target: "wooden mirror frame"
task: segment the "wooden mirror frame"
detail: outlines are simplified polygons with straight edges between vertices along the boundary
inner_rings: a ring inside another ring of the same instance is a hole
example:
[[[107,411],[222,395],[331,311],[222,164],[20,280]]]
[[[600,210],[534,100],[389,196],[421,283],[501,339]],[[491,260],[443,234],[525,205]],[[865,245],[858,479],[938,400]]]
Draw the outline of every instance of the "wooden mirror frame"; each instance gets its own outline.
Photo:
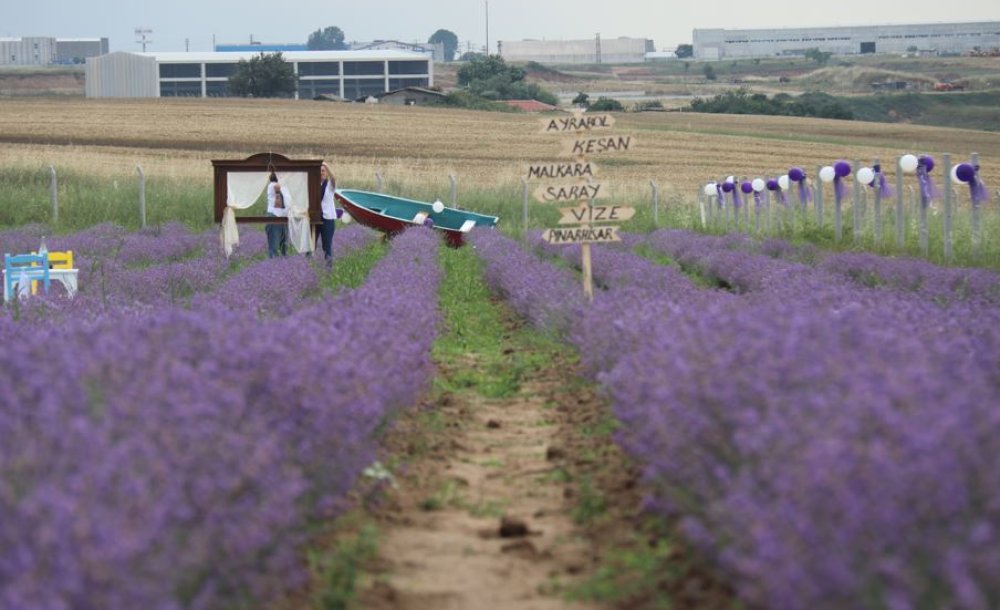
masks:
[[[319,193],[322,182],[320,176],[321,160],[293,160],[283,155],[272,153],[258,153],[241,160],[211,160],[214,170],[214,221],[221,224],[227,203],[228,183],[228,173],[233,172],[306,172],[308,176],[308,191],[309,195],[308,210],[311,224],[322,224],[321,198]],[[267,216],[236,216],[236,223],[266,223],[287,222],[287,219]]]

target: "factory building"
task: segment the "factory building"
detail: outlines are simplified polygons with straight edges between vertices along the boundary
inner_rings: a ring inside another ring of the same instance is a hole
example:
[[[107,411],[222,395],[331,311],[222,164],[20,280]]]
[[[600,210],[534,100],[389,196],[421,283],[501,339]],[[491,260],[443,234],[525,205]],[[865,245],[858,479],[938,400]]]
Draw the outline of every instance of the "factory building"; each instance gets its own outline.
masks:
[[[229,95],[227,88],[229,77],[236,72],[239,60],[249,60],[258,54],[250,52],[207,52],[133,53],[118,52],[86,60],[86,97],[224,97]],[[303,51],[283,53],[283,59],[292,65],[298,81],[297,99],[312,99],[321,95],[332,95],[347,99],[358,99],[408,87],[429,87],[433,85],[433,60],[427,55],[403,51],[385,50],[366,51]]]
[[[599,36],[592,39],[580,40],[538,40],[504,41],[498,42],[499,54],[508,62],[522,62],[533,61],[545,64],[560,64],[641,63],[646,60],[646,53],[655,51],[652,39],[620,37],[622,38],[604,39]]]
[[[919,53],[925,55],[958,55],[981,49],[1000,47],[1000,21],[987,22],[949,23],[767,29],[694,29],[693,34],[694,58],[704,60],[736,59],[790,55],[803,55],[809,48],[840,55]]]
[[[43,37],[19,37],[17,38],[0,38],[0,65],[42,65],[83,63],[86,58],[107,54],[109,50],[108,38],[65,38]]]

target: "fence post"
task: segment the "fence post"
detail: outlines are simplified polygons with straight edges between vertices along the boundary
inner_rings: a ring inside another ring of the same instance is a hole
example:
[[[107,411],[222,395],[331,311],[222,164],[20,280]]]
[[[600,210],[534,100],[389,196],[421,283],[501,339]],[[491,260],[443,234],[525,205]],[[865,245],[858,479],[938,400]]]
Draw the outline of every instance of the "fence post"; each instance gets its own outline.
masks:
[[[970,197],[971,217],[971,226],[973,253],[974,257],[978,260],[981,253],[981,239],[982,241],[980,210],[981,203],[977,203],[974,198]],[[972,153],[970,159],[973,166],[978,168],[979,162],[978,153]],[[977,180],[978,178],[978,170],[977,172]]]
[[[944,194],[944,223],[943,221],[944,254],[946,262],[951,262],[953,257],[952,231],[953,213],[953,190],[951,182],[951,167],[952,167],[950,154],[946,153],[943,156],[943,175],[947,185]]]
[[[449,172],[451,208],[457,207],[457,180],[455,175]]]
[[[851,173],[843,179],[851,185],[853,198],[852,221],[853,243],[858,244],[861,238],[863,217],[862,200],[862,190],[860,186],[854,178],[854,171],[860,167],[860,161],[855,158]]]
[[[822,180],[816,180],[814,192],[814,201],[817,226],[821,231],[823,227],[823,216],[824,212],[823,207],[824,202],[823,199],[823,184]],[[818,178],[821,167],[818,166],[816,170],[816,176]]]
[[[378,172],[375,172],[376,184],[376,190],[380,193],[384,193],[384,180],[382,174]]]
[[[57,175],[54,166],[50,166],[50,194],[52,209],[52,219],[53,225],[58,224],[59,220],[58,194]]]
[[[905,238],[904,215],[903,211],[904,201],[903,173],[900,162],[901,157],[897,159],[896,170],[896,208],[895,212],[896,236],[897,248],[902,249],[905,245]]]
[[[523,216],[523,229],[526,233],[528,229],[528,182],[525,177],[521,177],[521,192]]]
[[[875,237],[875,244],[877,248],[881,247],[883,235],[882,222],[881,199],[881,192],[879,175],[875,175],[875,183],[873,188],[874,192],[874,209],[875,223],[874,227]],[[881,166],[877,157],[873,161],[873,166]]]
[[[652,203],[653,213],[654,227],[658,227],[658,186],[654,180],[650,180],[650,184],[652,191]]]
[[[699,189],[697,196],[698,200],[700,215],[701,225],[703,232],[706,228],[707,221],[706,214],[706,197],[708,201],[709,210],[710,208],[712,199],[711,196],[706,196],[703,190]]]
[[[135,167],[139,177],[139,208],[141,228],[145,228],[147,224],[146,219],[145,176],[140,164]]]

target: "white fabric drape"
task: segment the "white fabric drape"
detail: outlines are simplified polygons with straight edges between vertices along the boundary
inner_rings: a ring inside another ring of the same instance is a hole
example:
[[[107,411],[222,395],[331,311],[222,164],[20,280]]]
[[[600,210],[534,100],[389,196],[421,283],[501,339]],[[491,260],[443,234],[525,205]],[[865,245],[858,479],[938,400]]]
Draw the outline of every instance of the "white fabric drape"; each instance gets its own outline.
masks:
[[[308,174],[303,172],[282,172],[277,174],[280,183],[289,190],[290,202],[286,203],[288,214],[289,241],[297,253],[307,253],[315,250],[315,241],[312,236],[309,215],[309,209]]]
[[[269,176],[269,172],[228,172],[227,177],[227,206],[224,212],[220,236],[222,246],[227,257],[231,255],[233,247],[239,245],[239,236],[235,216],[235,209],[245,209],[251,207],[257,200],[267,184]]]

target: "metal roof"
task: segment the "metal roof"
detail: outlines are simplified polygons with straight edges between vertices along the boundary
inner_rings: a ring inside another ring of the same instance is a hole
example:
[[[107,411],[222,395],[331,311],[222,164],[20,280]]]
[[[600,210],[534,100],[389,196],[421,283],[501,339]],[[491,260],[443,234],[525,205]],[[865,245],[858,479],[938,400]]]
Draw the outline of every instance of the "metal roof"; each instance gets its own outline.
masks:
[[[362,50],[360,51],[295,51],[281,52],[285,60],[298,62],[307,61],[342,61],[387,60],[428,60],[427,54],[396,50]],[[143,52],[133,54],[153,58],[158,62],[166,63],[236,62],[240,60],[250,60],[261,52]]]

